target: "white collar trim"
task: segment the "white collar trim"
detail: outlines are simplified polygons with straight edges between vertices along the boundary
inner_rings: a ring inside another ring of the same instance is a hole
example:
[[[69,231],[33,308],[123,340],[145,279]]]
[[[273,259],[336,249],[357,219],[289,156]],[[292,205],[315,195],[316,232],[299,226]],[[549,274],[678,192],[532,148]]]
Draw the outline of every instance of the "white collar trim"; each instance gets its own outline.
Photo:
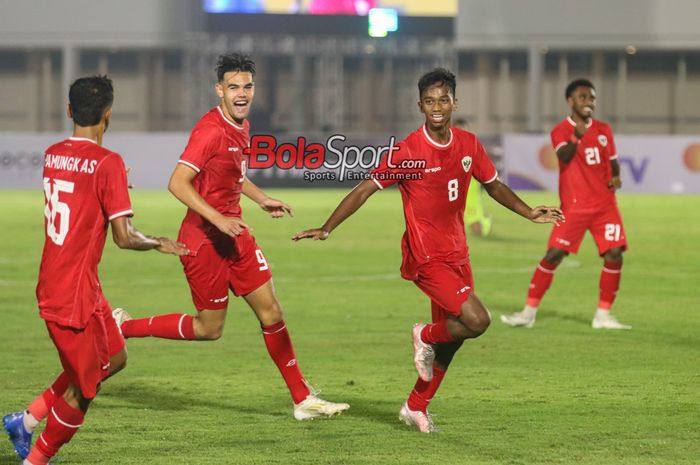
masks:
[[[423,133],[428,142],[438,148],[446,148],[450,146],[453,140],[453,135],[451,126],[449,129],[450,133],[450,137],[449,141],[445,144],[441,144],[437,142],[432,139],[428,132],[425,123],[422,127]]]
[[[570,124],[575,127],[576,126],[577,126],[576,122],[570,117],[572,116],[567,116],[567,119]],[[593,121],[593,118],[589,118],[589,120],[586,125],[585,127],[588,128],[592,125]]]
[[[224,115],[222,110],[220,106],[216,107],[224,121],[229,124],[235,128],[239,130],[243,130],[245,128],[242,126],[240,126],[236,124],[230,120]]]
[[[68,138],[68,140],[75,141],[86,141],[90,142],[94,144],[97,144],[97,142],[89,138],[75,137],[72,136]]]

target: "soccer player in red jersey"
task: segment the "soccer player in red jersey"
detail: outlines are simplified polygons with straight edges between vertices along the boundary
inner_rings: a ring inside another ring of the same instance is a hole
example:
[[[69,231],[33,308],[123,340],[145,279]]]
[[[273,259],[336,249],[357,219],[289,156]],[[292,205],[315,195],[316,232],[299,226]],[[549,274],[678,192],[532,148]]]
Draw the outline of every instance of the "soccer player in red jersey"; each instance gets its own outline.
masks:
[[[64,443],[68,443],[82,424],[89,405],[99,390],[101,382],[124,367],[127,359],[123,338],[112,316],[112,309],[102,293],[97,271],[110,224],[114,242],[121,248],[139,250],[155,249],[161,252],[182,255],[188,252],[184,246],[166,238],[146,236],[132,226],[130,220],[133,215],[127,188],[127,173],[120,155],[102,147],[103,134],[107,130],[112,112],[113,90],[111,79],[97,76],[78,79],[70,86],[68,114],[74,121],[73,136],[48,148],[44,157],[43,185],[45,196],[45,241],[36,292],[41,316],[56,347],[64,370],[50,387],[30,405],[27,411],[8,415],[3,418],[4,427],[24,465],[46,465]],[[46,427],[30,452],[32,431],[44,417],[48,417]]]
[[[155,337],[180,340],[215,340],[221,337],[227,312],[229,288],[237,296],[242,296],[256,315],[261,325],[263,337],[269,353],[286,382],[294,404],[294,417],[298,420],[335,415],[349,408],[349,404],[329,402],[319,398],[310,388],[301,373],[274,288],[269,264],[241,216],[240,198],[243,193],[276,219],[293,212],[287,204],[269,197],[245,176],[249,141],[249,123],[247,118],[254,95],[255,64],[247,55],[233,53],[220,56],[217,67],[218,80],[215,89],[221,103],[206,113],[194,127],[189,141],[170,179],[169,190],[189,208],[181,226],[178,240],[187,245],[191,253],[181,258],[197,312],[195,316],[178,313],[133,320],[123,309],[114,313],[125,337]]]
[[[419,377],[399,415],[399,419],[427,434],[436,430],[427,409],[442,381],[453,357],[465,339],[476,338],[485,332],[490,323],[490,313],[475,294],[464,227],[464,214],[467,191],[472,176],[482,183],[490,196],[509,209],[536,223],[555,223],[563,219],[559,209],[540,206],[532,209],[497,178],[496,170],[476,136],[469,132],[451,126],[451,116],[456,107],[454,74],[447,70],[438,68],[422,76],[418,82],[420,111],[425,115],[425,124],[408,136],[382,160],[382,164],[371,173],[371,179],[362,182],[344,198],[322,227],[298,232],[292,239],[310,238],[324,241],[337,226],[358,210],[373,193],[398,183],[402,198],[406,227],[402,242],[402,277],[415,283],[431,300],[432,324],[416,324],[413,328],[414,361]]]
[[[551,140],[558,157],[560,170],[559,193],[562,209],[567,219],[566,223],[554,226],[549,239],[547,252],[536,268],[529,287],[526,304],[522,311],[500,317],[506,325],[530,327],[534,326],[537,309],[545,293],[550,286],[557,267],[568,254],[577,252],[586,231],[590,231],[597,245],[599,254],[604,261],[600,279],[600,291],[598,307],[592,322],[593,329],[631,329],[631,326],[620,323],[610,312],[620,285],[623,252],[628,248],[622,220],[614,192],[621,187],[620,169],[612,131],[608,124],[593,118],[595,108],[596,94],[593,84],[584,78],[572,82],[566,87],[565,95],[572,112],[551,131]]]

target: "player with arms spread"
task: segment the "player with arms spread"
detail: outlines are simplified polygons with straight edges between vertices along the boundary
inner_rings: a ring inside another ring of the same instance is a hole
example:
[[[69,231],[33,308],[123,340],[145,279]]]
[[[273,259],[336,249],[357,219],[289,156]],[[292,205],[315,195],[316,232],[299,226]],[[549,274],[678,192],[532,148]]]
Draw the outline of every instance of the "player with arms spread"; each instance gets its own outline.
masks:
[[[572,113],[551,130],[551,139],[559,160],[559,194],[562,207],[568,222],[554,227],[549,239],[547,252],[536,268],[529,287],[526,304],[523,310],[509,315],[501,315],[501,321],[510,326],[532,327],[535,323],[536,313],[542,299],[552,282],[556,268],[568,254],[577,252],[587,229],[591,232],[604,263],[600,278],[600,291],[598,307],[592,322],[593,329],[631,329],[631,326],[620,323],[610,312],[620,285],[623,252],[627,249],[625,231],[614,192],[621,187],[620,169],[612,131],[608,124],[593,118],[595,107],[596,93],[592,83],[584,78],[571,82],[564,92]]]
[[[221,103],[206,113],[194,127],[189,141],[170,179],[169,189],[188,209],[179,233],[179,240],[186,244],[191,253],[181,258],[197,312],[195,316],[178,313],[133,320],[124,310],[114,311],[125,337],[153,337],[181,340],[216,340],[221,337],[227,312],[229,288],[236,295],[244,298],[259,320],[268,352],[285,380],[294,403],[294,417],[298,420],[335,415],[349,408],[349,404],[327,402],[313,393],[301,373],[274,288],[271,270],[265,257],[241,216],[240,198],[243,193],[276,219],[292,213],[291,206],[268,196],[245,176],[247,159],[246,150],[249,145],[249,123],[247,118],[254,95],[255,64],[248,56],[237,53],[220,56],[216,70],[218,81],[214,88]]]
[[[64,443],[68,443],[82,424],[89,405],[99,390],[102,381],[125,366],[127,357],[123,338],[112,315],[112,310],[102,292],[98,276],[98,268],[110,223],[114,242],[121,248],[137,250],[155,249],[163,253],[183,255],[188,251],[183,245],[166,238],[145,236],[131,225],[130,218],[133,214],[127,188],[127,175],[123,161],[119,154],[102,147],[103,134],[107,130],[112,112],[113,94],[112,82],[108,78],[97,76],[78,79],[70,86],[68,114],[74,121],[73,136],[48,148],[45,153],[43,179],[45,198],[45,241],[36,292],[41,316],[56,347],[64,370],[49,388],[33,402],[26,411],[8,415],[3,418],[4,427],[24,465],[46,465]],[[30,452],[33,429],[48,415],[47,425]]]
[[[361,183],[344,198],[322,227],[297,233],[292,239],[310,238],[317,240],[326,240],[333,230],[359,209],[371,195],[398,182],[402,198],[406,227],[402,242],[402,277],[415,283],[431,300],[432,324],[416,324],[413,329],[414,360],[419,376],[412,391],[400,411],[399,418],[407,424],[416,426],[422,433],[437,431],[426,409],[439,387],[454,355],[465,339],[476,338],[485,332],[490,323],[490,314],[475,294],[464,226],[464,212],[468,186],[473,176],[483,184],[490,196],[509,209],[536,223],[556,223],[563,220],[560,209],[540,206],[532,209],[497,178],[497,171],[474,134],[451,126],[451,116],[456,107],[456,79],[450,71],[438,68],[422,76],[418,82],[419,98],[418,107],[425,117],[425,124],[398,144],[372,173],[372,179]]]

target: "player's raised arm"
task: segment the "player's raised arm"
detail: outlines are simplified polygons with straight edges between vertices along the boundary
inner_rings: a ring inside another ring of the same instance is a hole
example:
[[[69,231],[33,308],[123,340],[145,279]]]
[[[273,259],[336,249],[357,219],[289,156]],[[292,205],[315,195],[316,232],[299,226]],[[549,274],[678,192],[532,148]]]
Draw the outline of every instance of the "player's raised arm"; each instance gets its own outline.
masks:
[[[188,254],[189,252],[185,245],[172,240],[166,237],[156,237],[145,235],[133,226],[129,217],[122,216],[111,220],[113,239],[117,246],[123,249],[139,250],[142,251],[155,249],[162,253],[174,254],[180,256]]]
[[[539,206],[532,208],[528,205],[519,197],[506,185],[497,179],[483,185],[485,189],[491,197],[502,205],[523,217],[537,223],[552,223],[557,224],[565,219],[561,210],[555,207]]]
[[[291,206],[279,200],[271,198],[264,193],[260,188],[247,178],[244,179],[242,187],[242,193],[247,197],[256,203],[265,211],[269,213],[274,218],[281,218],[287,213],[291,216],[293,216],[293,210]]]
[[[189,208],[193,210],[215,226],[221,231],[226,234],[233,237],[238,235],[245,229],[251,228],[239,218],[235,217],[227,217],[223,215],[205,201],[193,186],[192,182],[198,173],[186,165],[178,163],[171,176],[168,187],[169,191],[179,200]]]
[[[325,240],[333,230],[354,213],[363,205],[368,198],[378,190],[377,184],[371,180],[365,180],[356,186],[340,203],[325,223],[319,228],[310,229],[299,232],[293,236],[292,240],[297,241],[301,239],[308,238],[315,240]]]

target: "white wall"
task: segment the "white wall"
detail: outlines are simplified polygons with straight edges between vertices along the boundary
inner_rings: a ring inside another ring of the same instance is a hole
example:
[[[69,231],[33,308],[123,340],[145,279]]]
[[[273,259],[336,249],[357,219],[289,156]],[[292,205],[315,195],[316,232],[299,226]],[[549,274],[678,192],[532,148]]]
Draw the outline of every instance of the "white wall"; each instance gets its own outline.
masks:
[[[459,0],[456,27],[457,44],[461,47],[526,47],[530,45],[547,45],[565,48],[621,48],[631,44],[638,47],[661,48],[697,48],[700,43],[700,28],[696,25],[700,14],[700,3],[696,0],[471,0]]]
[[[171,46],[177,45],[182,39],[184,32],[188,29],[194,11],[193,7],[195,0],[123,0],[105,1],[81,0],[0,0],[0,46],[58,46],[67,42],[73,42],[84,46],[94,45]]]

